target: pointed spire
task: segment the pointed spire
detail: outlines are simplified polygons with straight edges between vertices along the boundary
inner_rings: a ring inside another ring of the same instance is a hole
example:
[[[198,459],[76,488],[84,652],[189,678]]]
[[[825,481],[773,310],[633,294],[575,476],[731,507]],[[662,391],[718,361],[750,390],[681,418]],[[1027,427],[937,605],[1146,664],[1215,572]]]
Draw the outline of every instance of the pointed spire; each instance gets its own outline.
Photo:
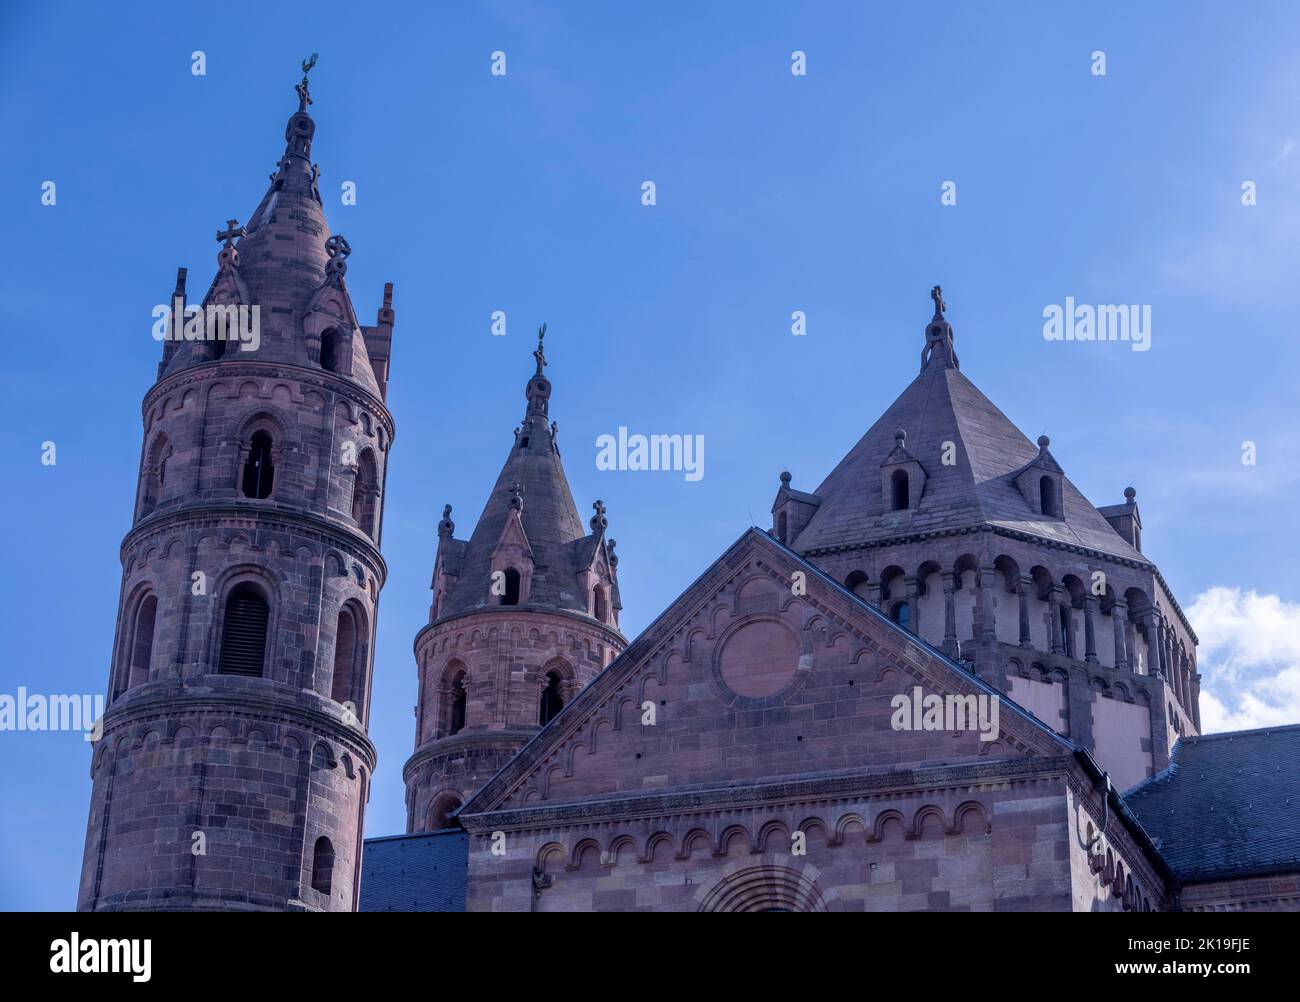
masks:
[[[921,371],[925,371],[932,363],[941,368],[960,368],[953,344],[953,329],[944,316],[947,307],[943,295],[941,286],[937,285],[932,288],[930,295],[934,303],[934,314],[925,331],[926,343],[921,356]]]
[[[607,523],[603,501],[594,503],[590,534],[584,528],[554,442],[559,427],[546,414],[553,386],[544,371],[548,363],[544,351],[545,326],[539,328],[534,369],[526,384],[527,410],[505,462],[471,534],[457,557],[461,569],[457,584],[450,589],[439,609],[439,616],[455,615],[493,605],[486,584],[499,563],[503,539],[514,545],[517,535],[512,526],[522,528],[531,563],[518,568],[529,581],[522,605],[589,615],[589,591],[579,586],[585,579],[578,576],[591,570],[597,543],[602,540]],[[616,608],[616,589],[610,596],[611,608]]]

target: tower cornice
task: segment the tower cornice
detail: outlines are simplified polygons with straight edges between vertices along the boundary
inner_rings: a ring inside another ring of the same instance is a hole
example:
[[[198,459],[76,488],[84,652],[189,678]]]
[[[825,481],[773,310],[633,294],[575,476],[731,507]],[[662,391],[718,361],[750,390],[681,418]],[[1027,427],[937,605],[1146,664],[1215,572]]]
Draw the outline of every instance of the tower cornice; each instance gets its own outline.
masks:
[[[292,378],[301,383],[336,393],[377,414],[382,420],[390,442],[395,436],[395,422],[384,400],[355,382],[341,376],[332,375],[320,369],[287,362],[261,362],[254,360],[245,361],[231,358],[221,359],[193,365],[166,375],[153,384],[143,398],[141,408],[142,418],[147,418],[149,410],[160,397],[179,388],[199,383],[211,382],[227,372],[271,378]]]
[[[536,617],[559,618],[574,626],[608,638],[616,646],[626,647],[628,639],[616,628],[580,613],[557,608],[521,605],[517,606],[488,606],[446,616],[424,626],[417,633],[413,642],[413,650],[417,652],[426,636],[449,627],[461,627],[477,617],[484,617],[487,621],[495,623],[507,618]]]
[[[166,509],[147,516],[129,530],[120,546],[120,558],[125,559],[127,551],[152,535],[164,533],[167,528],[183,525],[187,526],[245,528],[252,530],[270,525],[290,528],[297,534],[346,549],[365,558],[371,564],[381,588],[386,580],[387,564],[375,543],[362,532],[342,522],[281,507],[263,507],[264,502],[199,502]]]

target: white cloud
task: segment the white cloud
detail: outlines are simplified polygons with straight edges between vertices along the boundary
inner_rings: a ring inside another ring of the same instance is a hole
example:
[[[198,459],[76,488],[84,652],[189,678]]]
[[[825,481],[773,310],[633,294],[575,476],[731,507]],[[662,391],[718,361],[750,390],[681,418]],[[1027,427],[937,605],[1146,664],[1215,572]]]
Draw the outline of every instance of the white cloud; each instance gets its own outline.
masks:
[[[1202,730],[1206,733],[1300,723],[1300,603],[1289,603],[1274,595],[1263,595],[1233,587],[1212,587],[1198,596],[1186,612],[1199,638],[1198,669],[1202,676],[1201,710]]]

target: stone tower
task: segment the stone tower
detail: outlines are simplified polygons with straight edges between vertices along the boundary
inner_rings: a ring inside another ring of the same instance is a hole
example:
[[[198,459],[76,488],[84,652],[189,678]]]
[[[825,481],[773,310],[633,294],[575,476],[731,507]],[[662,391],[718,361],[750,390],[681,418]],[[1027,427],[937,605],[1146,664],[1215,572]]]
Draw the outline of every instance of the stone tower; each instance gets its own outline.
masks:
[[[1200,732],[1196,636],[1160,570],[1144,551],[1135,490],[1127,488],[1123,503],[1095,508],[1065,475],[1044,434],[1033,443],[961,372],[940,288],[933,289],[934,315],[926,327],[919,374],[813,493],[797,490],[783,473],[772,511],[774,536],[916,634],[968,666],[1043,721],[1091,752],[1122,790],[1167,767],[1175,740]]]
[[[444,509],[432,583],[433,598],[429,623],[416,636],[414,646],[419,679],[415,751],[404,768],[409,833],[446,828],[450,815],[627,645],[618,628],[619,600],[614,539],[607,539],[604,503],[596,500],[589,532],[584,532],[564,471],[557,442],[557,424],[547,420],[552,385],[544,373],[543,326],[534,355],[537,366],[526,387],[527,409],[522,425],[516,428],[510,454],[468,541],[455,539],[450,504]]]
[[[345,280],[349,245],[327,228],[311,152],[315,127],[305,74],[270,188],[244,228],[231,220],[221,232],[216,274],[202,301],[172,323],[155,383],[143,400],[144,435],[134,522],[121,547],[123,575],[106,710],[92,760],[93,787],[78,906],[82,910],[152,909],[353,910],[357,900],[363,817],[376,755],[367,733],[377,603],[386,572],[379,550],[383,489],[394,426],[385,403],[393,314],[390,284],[373,327],[358,323]],[[213,338],[221,319],[242,316],[241,335]],[[185,300],[183,270],[172,301]]]

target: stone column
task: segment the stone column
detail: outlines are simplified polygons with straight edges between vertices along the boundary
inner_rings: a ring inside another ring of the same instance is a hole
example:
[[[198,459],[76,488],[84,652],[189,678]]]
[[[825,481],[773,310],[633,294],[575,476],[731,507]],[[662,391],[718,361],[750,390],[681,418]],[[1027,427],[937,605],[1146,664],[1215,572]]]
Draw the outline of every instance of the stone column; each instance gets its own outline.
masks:
[[[918,594],[918,582],[916,578],[910,576],[905,578],[909,616],[909,628],[917,637],[921,636],[920,626]]]
[[[1199,700],[1201,676],[1194,669],[1194,664],[1190,665],[1191,674],[1190,678],[1193,697],[1190,709],[1193,721],[1198,733],[1200,733],[1201,727],[1199,712]]]
[[[1130,663],[1126,646],[1127,636],[1127,604],[1121,600],[1116,600],[1112,606],[1111,612],[1113,623],[1115,654],[1115,665],[1118,670],[1135,670],[1135,666]]]
[[[944,594],[945,620],[943,650],[951,657],[956,658],[959,652],[956,634],[955,601],[955,576],[951,573],[945,573],[941,575]]]
[[[868,602],[878,610],[882,610],[882,586],[877,582],[873,582],[867,584],[868,596],[867,594]]]
[[[1095,624],[1095,617],[1098,604],[1097,599],[1093,594],[1087,594],[1084,599],[1085,651],[1085,660],[1092,664],[1098,664],[1099,660],[1096,649]]]
[[[1026,649],[1032,648],[1032,639],[1031,635],[1028,600],[1033,579],[1026,577],[1021,577],[1018,582],[1017,589],[1019,610],[1019,646]]]
[[[1057,654],[1065,654],[1061,641],[1063,622],[1063,611],[1061,607],[1061,592],[1058,587],[1054,587],[1049,590],[1048,597],[1048,602],[1050,610],[1050,631],[1049,644],[1051,652]]]
[[[1159,677],[1167,677],[1163,664],[1163,652],[1160,634],[1161,630],[1161,624],[1159,614],[1152,611],[1148,618],[1146,641],[1148,650],[1148,674]]]
[[[978,576],[980,591],[981,627],[980,637],[983,642],[990,645],[996,642],[996,618],[993,587],[997,574],[996,569],[990,566],[979,568]]]

